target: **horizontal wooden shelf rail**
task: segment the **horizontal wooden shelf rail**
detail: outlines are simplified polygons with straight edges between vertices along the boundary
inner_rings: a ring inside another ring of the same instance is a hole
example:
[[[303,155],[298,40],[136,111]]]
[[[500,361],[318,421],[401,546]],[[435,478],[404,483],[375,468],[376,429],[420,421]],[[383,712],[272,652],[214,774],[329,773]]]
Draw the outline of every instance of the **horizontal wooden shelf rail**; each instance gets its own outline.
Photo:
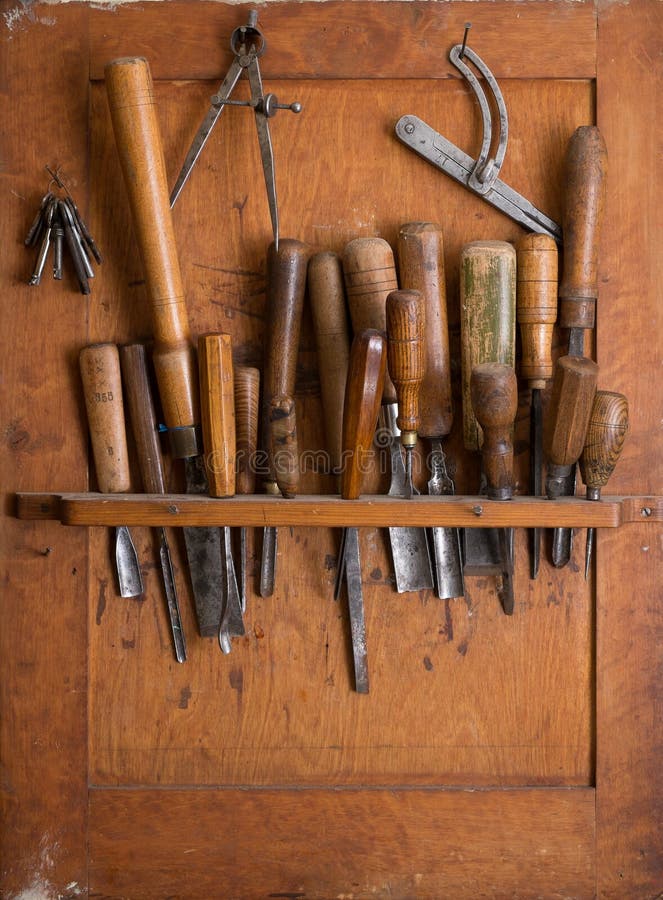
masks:
[[[331,495],[309,495],[288,499],[266,495],[247,495],[226,499],[180,494],[163,495],[78,493],[18,493],[16,515],[22,519],[55,519],[67,525],[98,526],[133,525],[158,526],[189,526],[204,525],[261,527],[269,525],[288,526],[340,527],[350,525],[363,527],[378,526],[535,527],[616,527],[638,521],[663,522],[663,497],[607,496],[596,503],[574,497],[553,501],[530,497],[516,497],[509,501],[492,501],[480,496],[429,497],[418,496],[408,500],[383,496],[367,496],[350,501]]]

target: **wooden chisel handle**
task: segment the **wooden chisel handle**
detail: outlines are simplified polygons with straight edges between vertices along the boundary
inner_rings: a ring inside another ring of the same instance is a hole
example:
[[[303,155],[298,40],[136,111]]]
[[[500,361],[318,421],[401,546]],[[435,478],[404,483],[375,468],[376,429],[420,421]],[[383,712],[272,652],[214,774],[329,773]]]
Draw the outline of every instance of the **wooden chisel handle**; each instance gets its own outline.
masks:
[[[396,390],[398,401],[397,425],[401,432],[401,443],[411,445],[415,442],[419,424],[419,392],[425,373],[424,317],[425,313],[423,294],[415,290],[398,290],[390,293],[387,298],[386,309],[388,344],[388,366]]]
[[[513,491],[513,428],[517,410],[518,400],[517,381],[514,368],[498,363],[484,363],[473,368],[471,376],[471,397],[474,413],[483,430],[482,461],[487,484],[489,498],[503,500],[511,498]]]
[[[349,242],[344,249],[342,259],[344,278],[353,329],[355,336],[367,329],[373,329],[386,334],[386,298],[391,291],[398,289],[394,255],[391,246],[382,238],[358,238]],[[396,403],[396,393],[388,372],[384,384],[383,403]]]
[[[158,431],[158,426],[150,383],[146,346],[141,343],[134,343],[120,347],[121,369],[134,439],[136,444],[138,461],[144,491],[149,494],[162,494],[166,491]]]
[[[624,394],[601,390],[596,392],[592,407],[584,446],[580,461],[580,470],[589,494],[597,494],[606,485],[620,457],[629,426],[629,417],[628,402]]]
[[[553,374],[552,345],[554,327],[557,317],[558,269],[558,252],[555,240],[547,235],[531,233],[522,237],[517,243],[517,320],[520,326],[522,347],[521,374],[532,389],[544,389],[547,380],[551,379]]]
[[[342,430],[343,410],[350,352],[350,337],[341,262],[337,254],[325,251],[315,254],[308,262],[308,292],[312,313],[318,359],[322,406],[325,426],[326,448],[329,454],[332,471],[338,473],[340,468],[342,445]]]
[[[272,397],[270,404],[269,418],[271,435],[271,452],[276,482],[282,495],[287,498],[295,497],[297,491],[299,478],[299,466],[295,403],[293,397],[283,396]]]
[[[123,404],[120,363],[117,345],[109,343],[89,345],[81,350],[79,360],[97,479],[101,493],[114,493],[130,491],[130,476]]]
[[[453,415],[443,240],[442,228],[434,223],[416,222],[405,224],[400,228],[397,247],[399,281],[402,289],[419,290],[424,297],[425,341],[425,373],[419,394],[419,433],[423,438],[434,439],[445,437],[452,431]]]
[[[598,374],[598,365],[588,358],[564,356],[557,359],[548,413],[544,426],[544,452],[551,466],[567,467],[575,465],[581,455],[585,439],[595,393]]]
[[[567,147],[565,198],[563,217],[563,276],[559,291],[560,305],[560,325],[565,328],[592,329],[595,324],[596,301],[598,293],[598,252],[605,202],[607,165],[607,152],[603,138],[596,126],[581,126],[574,132]]]
[[[196,370],[170,208],[165,165],[153,94],[152,81],[147,61],[142,58],[125,58],[110,62],[105,69],[106,84],[113,128],[132,213],[135,234],[141,251],[151,309],[154,335],[154,363],[166,425],[171,429],[187,428],[186,434],[172,432],[175,456],[192,456],[198,453],[191,428],[198,420],[198,398]]]
[[[372,443],[383,393],[387,359],[385,338],[380,332],[368,329],[357,334],[352,342],[344,407],[343,426],[343,452],[342,495],[343,499],[356,499],[361,493],[362,476],[365,470],[366,456]]]
[[[201,397],[201,409],[204,455],[210,497],[232,497],[235,492],[235,428],[234,381],[231,336],[224,333],[209,333],[200,336],[198,342],[198,354]]]
[[[236,441],[236,494],[255,494],[256,472],[256,461],[259,413],[260,372],[256,367],[236,366],[234,372],[234,390]]]

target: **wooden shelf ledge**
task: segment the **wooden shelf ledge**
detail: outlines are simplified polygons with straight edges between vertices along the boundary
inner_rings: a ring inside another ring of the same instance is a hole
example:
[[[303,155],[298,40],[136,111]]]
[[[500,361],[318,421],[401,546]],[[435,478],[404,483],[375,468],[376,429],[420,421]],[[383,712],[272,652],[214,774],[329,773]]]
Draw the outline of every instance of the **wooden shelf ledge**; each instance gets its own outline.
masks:
[[[349,502],[334,495],[307,495],[288,500],[267,495],[250,495],[224,499],[182,494],[167,495],[75,493],[18,493],[16,515],[21,519],[53,519],[67,525],[92,526],[140,525],[149,526],[291,526],[340,527],[348,525],[384,527],[388,526],[523,527],[600,527],[613,528],[633,522],[663,522],[663,497],[607,496],[596,503],[575,497],[552,501],[530,497],[517,497],[505,502],[492,501],[480,496],[429,497],[419,496],[406,500],[384,496],[367,496]]]

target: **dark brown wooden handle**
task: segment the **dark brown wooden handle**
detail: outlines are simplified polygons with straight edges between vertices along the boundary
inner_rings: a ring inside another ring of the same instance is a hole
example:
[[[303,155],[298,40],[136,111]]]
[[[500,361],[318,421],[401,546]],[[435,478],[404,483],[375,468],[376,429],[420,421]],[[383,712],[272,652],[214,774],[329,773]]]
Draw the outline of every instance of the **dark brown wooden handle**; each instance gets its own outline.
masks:
[[[343,452],[342,495],[344,499],[356,499],[361,493],[362,476],[366,467],[366,458],[372,443],[384,388],[387,361],[386,342],[383,333],[368,329],[356,335],[352,344],[344,407],[343,428]]]
[[[340,256],[332,252],[319,252],[308,261],[308,292],[312,313],[318,358],[322,405],[325,427],[326,446],[332,470],[339,471],[342,446],[342,428],[343,408],[350,352],[350,336]]]
[[[257,368],[241,366],[236,366],[234,372],[235,424],[236,432],[236,494],[250,494],[255,493],[257,453],[260,393],[260,373]]]
[[[391,291],[398,289],[394,255],[391,246],[382,238],[357,238],[347,244],[342,255],[342,261],[346,290],[354,334],[356,335],[369,328],[386,334],[386,298]],[[396,403],[396,393],[392,380],[387,372],[384,385],[383,403]]]
[[[572,466],[577,462],[582,452],[595,393],[598,374],[598,365],[588,358],[563,356],[557,360],[548,412],[544,425],[544,451],[549,463],[555,466]]]
[[[585,443],[580,461],[580,469],[584,483],[590,491],[598,491],[606,485],[620,457],[629,427],[629,414],[627,398],[621,393],[599,390],[595,395],[590,416]]]
[[[482,428],[483,437],[482,448],[482,462],[488,488],[488,496],[493,499],[509,499],[513,492],[513,427],[517,411],[518,399],[517,381],[514,368],[498,363],[486,363],[476,366],[471,372],[471,400],[475,415]]]
[[[122,393],[121,371],[118,350],[115,344],[106,343],[88,346],[82,349],[79,358],[86,407],[98,485],[102,493],[128,492],[131,488]]]
[[[401,431],[402,443],[411,445],[416,437],[419,424],[419,392],[425,373],[425,346],[424,342],[425,310],[423,295],[419,291],[411,290],[398,290],[390,293],[387,298],[386,309],[388,344],[388,367],[397,393],[398,407],[397,425]]]
[[[563,276],[559,291],[560,303],[560,325],[565,328],[593,328],[595,324],[596,301],[598,293],[598,259],[600,236],[605,204],[607,165],[607,150],[599,129],[594,126],[581,126],[574,132],[567,147],[565,198],[563,217]]]
[[[201,397],[201,410],[204,454],[210,497],[229,497],[235,494],[235,431],[234,380],[231,336],[224,333],[209,333],[200,336],[198,342],[198,354]]]
[[[517,320],[520,325],[522,352],[520,373],[532,389],[543,389],[553,374],[552,343],[554,327],[557,317],[558,271],[558,254],[556,242],[551,236],[540,234],[526,234],[517,243]]]
[[[137,451],[138,462],[144,491],[151,494],[165,494],[165,483],[159,438],[157,420],[150,383],[147,352],[145,345],[140,343],[134,343],[120,347],[121,369],[131,425]]]
[[[424,297],[425,313],[425,373],[419,394],[419,410],[420,414],[419,435],[429,439],[436,439],[447,436],[451,432],[453,421],[453,412],[444,259],[443,231],[437,223],[416,222],[403,225],[399,231],[397,247],[399,282],[402,289],[412,289],[420,291]]]
[[[274,473],[278,487],[284,497],[289,498],[296,496],[299,484],[299,463],[296,424],[295,402],[292,397],[278,396],[271,399],[270,404],[271,450]]]
[[[154,363],[166,425],[173,430],[198,423],[198,401],[197,376],[170,208],[165,165],[154,101],[151,75],[147,61],[141,57],[114,60],[105,67],[106,85],[114,133],[132,214],[135,233],[142,257],[154,331]]]

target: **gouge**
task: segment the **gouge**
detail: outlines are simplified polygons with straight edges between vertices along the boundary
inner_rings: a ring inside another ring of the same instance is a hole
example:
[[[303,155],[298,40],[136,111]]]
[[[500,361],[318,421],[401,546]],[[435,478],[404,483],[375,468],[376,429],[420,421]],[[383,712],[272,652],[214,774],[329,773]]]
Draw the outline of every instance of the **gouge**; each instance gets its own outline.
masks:
[[[291,239],[282,239],[277,249],[273,243],[268,252],[266,347],[262,404],[262,436],[264,448],[268,455],[270,475],[265,487],[269,494],[279,494],[279,488],[274,463],[272,433],[273,401],[294,396],[297,357],[306,282],[306,271],[309,249],[304,243]],[[277,529],[271,525],[264,528],[260,581],[260,593],[262,597],[271,597],[274,588],[277,547]],[[294,472],[289,489],[290,494],[296,490],[297,472]]]
[[[450,434],[453,421],[449,343],[447,316],[443,237],[441,226],[434,223],[417,222],[404,224],[399,230],[398,243],[399,280],[402,288],[418,290],[422,293],[425,305],[425,372],[419,395],[419,436],[432,442],[428,459],[431,476],[428,482],[429,495],[453,494],[455,490],[453,481],[448,472],[442,440]],[[434,563],[436,593],[442,599],[464,596],[464,588],[459,529],[436,527],[428,530]]]
[[[389,293],[398,288],[393,251],[388,243],[380,238],[358,238],[348,243],[343,251],[342,262],[347,296],[354,333],[357,334],[368,328],[384,333],[386,329],[386,299]],[[397,592],[415,591],[432,588],[433,580],[425,529],[406,527],[390,527],[389,533]],[[398,413],[395,388],[387,372],[382,400],[380,439],[386,439],[391,458],[392,476],[389,495],[402,496],[405,488],[405,467],[398,443],[398,433],[395,424]]]
[[[518,402],[517,380],[513,368],[499,363],[485,363],[474,367],[471,376],[471,399],[474,412],[482,431],[482,467],[486,480],[488,498],[501,501],[511,499],[513,492],[513,428]],[[501,575],[501,586],[497,591],[505,614],[512,615],[514,610],[513,577],[513,565],[507,529],[501,527],[498,531],[499,555],[499,568],[494,574]]]
[[[207,493],[207,487],[199,437],[198,380],[170,209],[165,166],[149,68],[145,58],[126,58],[109,63],[105,68],[106,85],[114,133],[134,224],[134,231],[141,252],[154,333],[153,359],[162,407],[174,458],[184,459],[187,489],[191,493]],[[200,636],[218,635],[221,612],[221,554],[218,528],[186,528],[184,532]]]
[[[102,493],[121,493],[131,490],[123,404],[120,362],[116,344],[105,343],[88,346],[81,350],[79,360],[97,480]],[[120,596],[127,598],[141,596],[143,592],[142,578],[135,548],[127,526],[117,526],[115,533],[115,556]]]
[[[541,392],[553,374],[552,345],[554,326],[557,316],[558,260],[557,246],[552,237],[541,234],[527,234],[519,240],[517,246],[517,320],[520,326],[522,353],[520,369],[522,378],[526,380],[531,391],[530,438],[530,494],[539,497],[543,492],[543,434]],[[529,530],[530,558],[530,578],[535,579],[539,573],[541,529],[535,528]]]
[[[234,370],[234,389],[236,444],[236,494],[251,494],[255,493],[257,444],[259,412],[260,372],[256,367],[236,366]],[[242,613],[246,611],[246,601],[247,585],[246,570],[247,564],[246,527],[240,527],[240,566],[238,576]]]
[[[347,500],[357,499],[361,492],[361,479],[366,466],[366,457],[370,450],[383,391],[386,369],[386,349],[384,337],[378,331],[366,330],[356,335],[352,344],[345,397],[342,436],[344,463],[342,478],[342,497]],[[367,652],[358,531],[357,527],[346,527],[344,535],[344,572],[346,577],[356,691],[360,693],[368,693],[369,687]]]
[[[585,443],[580,460],[580,471],[586,487],[586,496],[588,500],[596,501],[600,499],[601,490],[607,483],[620,457],[629,426],[629,417],[628,402],[624,394],[600,390],[595,395],[590,416]],[[587,580],[591,561],[594,539],[594,528],[589,528],[587,532],[585,567],[585,577]]]
[[[120,357],[122,373],[143,488],[147,494],[165,494],[165,482],[159,442],[158,427],[150,383],[146,347],[139,342],[120,347]],[[180,613],[179,602],[166,529],[160,526],[157,530],[159,542],[159,555],[167,609],[175,656],[178,662],[183,663],[186,659],[186,643]]]

